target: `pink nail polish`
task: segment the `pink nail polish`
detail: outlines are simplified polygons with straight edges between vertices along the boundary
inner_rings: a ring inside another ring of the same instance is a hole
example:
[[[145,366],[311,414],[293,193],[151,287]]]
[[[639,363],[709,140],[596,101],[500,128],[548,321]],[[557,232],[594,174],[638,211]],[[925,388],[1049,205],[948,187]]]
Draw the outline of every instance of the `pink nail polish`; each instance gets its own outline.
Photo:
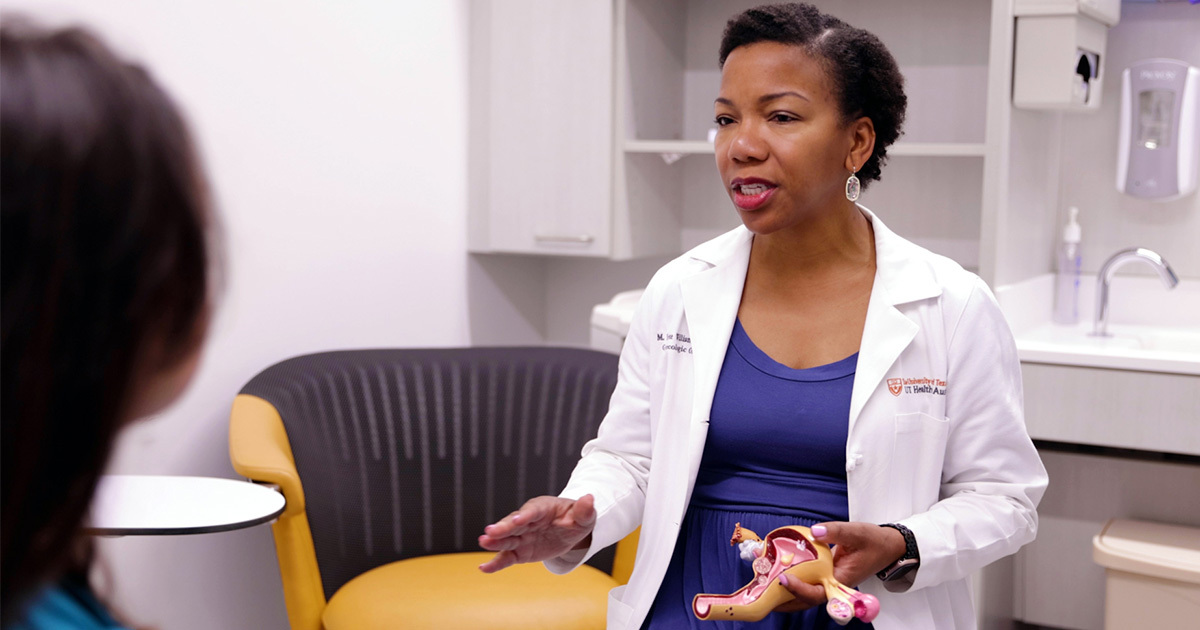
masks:
[[[813,536],[817,538],[823,538],[827,533],[827,528],[823,525],[814,525],[811,529]]]
[[[780,584],[787,588],[788,585],[788,579],[786,575],[787,574],[780,574],[779,579]]]

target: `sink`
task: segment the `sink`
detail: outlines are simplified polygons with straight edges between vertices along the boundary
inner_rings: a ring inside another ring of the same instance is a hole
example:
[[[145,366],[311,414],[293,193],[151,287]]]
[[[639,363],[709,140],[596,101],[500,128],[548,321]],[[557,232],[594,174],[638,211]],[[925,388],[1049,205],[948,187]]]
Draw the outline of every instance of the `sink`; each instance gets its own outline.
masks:
[[[1053,275],[1048,274],[996,289],[995,294],[1013,331],[1022,368],[1026,427],[1031,438],[1045,442],[1083,445],[1200,457],[1200,422],[1196,422],[1200,401],[1200,280],[1181,280],[1173,290],[1166,290],[1157,276],[1120,275],[1111,286],[1108,330],[1113,337],[1092,337],[1095,276],[1082,278],[1079,324],[1058,325],[1052,322]]]
[[[1080,302],[1081,322],[1072,326],[1057,325],[1051,321],[1053,275],[1047,274],[1023,282],[998,288],[995,294],[1013,330],[1020,358],[1025,362],[1196,375],[1200,375],[1200,282],[1183,280],[1174,290],[1167,291],[1155,276],[1119,276],[1114,280],[1108,329],[1112,337],[1092,337],[1095,276],[1081,278]]]
[[[1174,328],[1129,324],[1109,324],[1110,337],[1096,337],[1091,335],[1093,323],[1089,321],[1072,326],[1065,326],[1047,323],[1019,331],[1016,335],[1018,350],[1022,361],[1178,373],[1200,375],[1200,329]]]
[[[1144,349],[1159,352],[1171,352],[1200,358],[1200,329],[1194,330],[1183,330],[1151,329],[1140,332],[1136,330],[1131,330],[1130,335],[1140,340]]]

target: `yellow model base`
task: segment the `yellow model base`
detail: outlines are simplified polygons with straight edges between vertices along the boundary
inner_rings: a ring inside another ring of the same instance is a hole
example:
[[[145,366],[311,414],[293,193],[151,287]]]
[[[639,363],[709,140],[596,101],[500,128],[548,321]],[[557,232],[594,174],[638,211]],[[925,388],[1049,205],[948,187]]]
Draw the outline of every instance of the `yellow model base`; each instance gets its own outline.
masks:
[[[582,566],[565,575],[552,574],[541,563],[517,564],[495,574],[483,574],[477,567],[495,555],[489,552],[469,552],[413,558],[385,565],[362,574],[341,587],[329,601],[321,619],[326,630],[447,630],[456,628],[521,629],[601,630],[605,627],[607,592],[619,584],[614,578],[589,566]]]

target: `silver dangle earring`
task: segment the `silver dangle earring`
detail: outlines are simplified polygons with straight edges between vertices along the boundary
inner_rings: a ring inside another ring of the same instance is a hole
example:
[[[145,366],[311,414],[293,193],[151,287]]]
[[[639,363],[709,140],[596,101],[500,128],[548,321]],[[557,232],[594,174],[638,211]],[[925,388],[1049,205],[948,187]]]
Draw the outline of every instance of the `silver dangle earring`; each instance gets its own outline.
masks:
[[[854,202],[859,198],[861,190],[861,184],[855,173],[857,169],[854,169],[846,182],[845,193],[846,197],[849,201]]]

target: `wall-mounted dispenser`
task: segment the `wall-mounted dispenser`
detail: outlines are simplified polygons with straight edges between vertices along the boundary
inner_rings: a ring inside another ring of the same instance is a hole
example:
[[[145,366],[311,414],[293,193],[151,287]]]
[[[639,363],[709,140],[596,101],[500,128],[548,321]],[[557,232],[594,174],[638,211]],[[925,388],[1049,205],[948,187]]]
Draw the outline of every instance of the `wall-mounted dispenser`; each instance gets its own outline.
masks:
[[[1102,72],[1108,28],[1119,22],[1120,0],[1016,0],[1013,7],[1016,20],[1013,97],[1013,104],[1020,108],[1089,111],[1099,108],[1104,76]]]
[[[1195,192],[1200,174],[1200,69],[1181,61],[1169,59],[1150,59],[1133,64],[1122,72],[1122,99],[1120,117],[1118,167],[1116,184],[1119,191],[1137,198],[1158,201],[1171,201]]]

